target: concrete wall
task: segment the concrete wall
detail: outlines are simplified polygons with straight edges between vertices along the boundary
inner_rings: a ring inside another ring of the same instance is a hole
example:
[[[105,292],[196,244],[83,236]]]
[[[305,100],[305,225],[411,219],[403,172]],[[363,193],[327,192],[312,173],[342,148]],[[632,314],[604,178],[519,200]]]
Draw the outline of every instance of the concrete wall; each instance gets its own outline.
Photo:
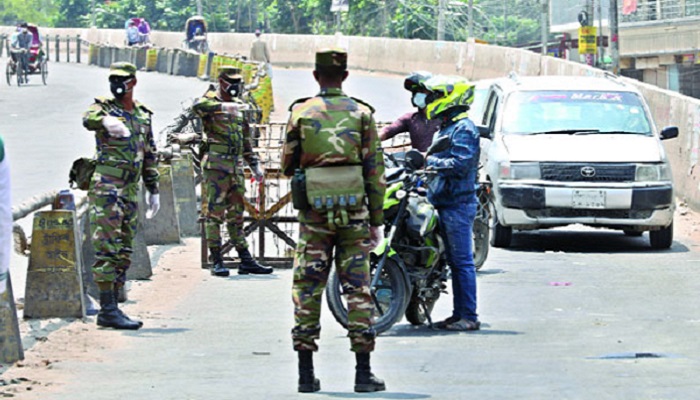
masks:
[[[603,75],[602,71],[577,63],[550,57],[542,57],[538,54],[523,50],[471,43],[449,42],[360,37],[267,34],[263,37],[268,43],[273,63],[278,66],[312,66],[315,49],[323,47],[339,46],[349,50],[349,68],[404,74],[414,70],[428,70],[436,73],[461,75],[473,80],[503,76],[513,71],[521,75]],[[634,80],[621,78],[641,89],[648,101],[658,127],[674,125],[680,127],[680,138],[665,142],[665,147],[672,162],[678,196],[686,201],[696,209],[700,209],[700,189],[697,182],[700,178],[700,172],[696,168],[700,143],[700,100],[688,97]],[[210,33],[209,37],[210,47],[218,53],[239,54],[247,55],[254,36],[250,34],[230,33]],[[79,35],[94,43],[124,44],[124,30],[70,29],[46,29],[42,30],[44,34]],[[185,34],[176,32],[152,32],[151,40],[156,46],[170,48],[181,46]],[[0,32],[8,33],[11,28],[3,28]]]

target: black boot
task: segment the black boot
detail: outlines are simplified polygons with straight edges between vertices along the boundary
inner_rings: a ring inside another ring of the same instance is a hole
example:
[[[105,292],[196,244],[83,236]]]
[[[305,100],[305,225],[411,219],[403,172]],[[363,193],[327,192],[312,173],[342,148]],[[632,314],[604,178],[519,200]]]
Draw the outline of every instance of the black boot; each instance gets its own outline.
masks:
[[[299,377],[298,392],[307,393],[320,391],[320,380],[314,377],[313,360],[313,352],[309,350],[298,351],[299,367]]]
[[[240,262],[238,270],[238,274],[269,274],[273,272],[273,268],[271,267],[263,266],[256,262],[252,256],[247,248],[242,249],[237,249],[238,254],[240,259]]]
[[[126,289],[124,285],[115,285],[113,291],[114,289],[114,295],[116,303],[124,303],[127,299],[126,293]],[[139,320],[132,319],[124,313],[120,308],[116,310],[126,319],[133,322],[137,323],[141,327],[143,326],[143,322]],[[123,301],[121,300],[123,297]]]
[[[114,290],[105,290],[100,292],[100,304],[101,308],[97,316],[97,326],[110,327],[116,329],[138,330],[141,326],[139,323],[131,320],[119,310],[114,293]]]
[[[356,373],[354,391],[357,392],[373,392],[386,390],[384,381],[376,377],[371,373],[370,364],[370,353],[356,353]]]
[[[210,270],[211,275],[223,277],[226,277],[230,275],[229,269],[224,266],[223,259],[220,248],[214,247],[209,249],[210,251],[213,264]]]

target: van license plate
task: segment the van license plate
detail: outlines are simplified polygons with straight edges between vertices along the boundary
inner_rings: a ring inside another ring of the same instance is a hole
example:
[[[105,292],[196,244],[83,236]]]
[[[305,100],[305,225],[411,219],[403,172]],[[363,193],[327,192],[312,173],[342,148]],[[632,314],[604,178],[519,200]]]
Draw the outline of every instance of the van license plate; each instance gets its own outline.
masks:
[[[602,190],[574,190],[572,194],[572,207],[582,209],[604,209],[606,204],[606,192]]]

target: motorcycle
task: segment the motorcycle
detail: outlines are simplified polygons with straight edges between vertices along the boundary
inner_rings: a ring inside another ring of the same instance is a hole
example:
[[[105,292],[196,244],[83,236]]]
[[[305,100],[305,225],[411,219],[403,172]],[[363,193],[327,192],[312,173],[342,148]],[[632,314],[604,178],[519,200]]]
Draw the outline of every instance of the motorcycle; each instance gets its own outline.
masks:
[[[375,329],[378,334],[389,329],[405,315],[412,325],[422,325],[427,321],[432,327],[431,312],[441,293],[446,293],[446,282],[450,276],[445,249],[445,241],[440,230],[437,212],[425,196],[425,184],[435,172],[422,170],[424,159],[419,152],[412,150],[407,152],[403,161],[392,158],[388,159],[386,172],[387,186],[384,203],[385,231],[386,238],[370,254],[371,294],[375,308]],[[487,182],[480,182],[476,191],[480,202],[474,226],[474,251],[475,263],[479,262],[477,269],[485,262],[489,247],[490,187]],[[334,270],[329,277],[326,294],[330,310],[340,324],[347,327],[347,311],[338,274]],[[445,150],[452,142],[446,137],[435,142],[428,151],[428,155]]]

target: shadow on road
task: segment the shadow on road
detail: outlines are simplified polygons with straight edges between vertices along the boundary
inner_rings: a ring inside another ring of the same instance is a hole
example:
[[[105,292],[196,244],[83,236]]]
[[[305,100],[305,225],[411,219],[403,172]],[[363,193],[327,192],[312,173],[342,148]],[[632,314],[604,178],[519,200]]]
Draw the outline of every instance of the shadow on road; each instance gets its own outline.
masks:
[[[678,241],[674,241],[670,249],[666,250],[658,250],[650,248],[648,233],[638,237],[625,236],[622,232],[605,230],[606,231],[570,231],[558,230],[552,231],[541,230],[537,231],[518,231],[513,233],[511,246],[506,250],[524,252],[532,252],[555,251],[581,253],[609,253],[622,254],[627,253],[631,254],[638,253],[658,252],[669,253],[684,253],[690,251],[688,247]]]
[[[523,332],[485,329],[489,327],[489,325],[482,322],[482,326],[481,330],[475,331],[451,331],[435,329],[431,329],[427,325],[415,326],[408,324],[395,325],[389,330],[383,333],[379,336],[386,337],[430,337],[443,336],[466,335],[490,336],[493,335],[521,335]]]
[[[321,391],[317,394],[324,394],[330,397],[347,398],[366,398],[389,399],[422,399],[431,398],[431,395],[410,393],[388,392],[362,393],[331,392],[325,392]]]
[[[192,329],[186,328],[143,328],[136,331],[125,332],[125,335],[134,337],[147,338],[163,336],[164,335],[177,334],[190,331]]]

